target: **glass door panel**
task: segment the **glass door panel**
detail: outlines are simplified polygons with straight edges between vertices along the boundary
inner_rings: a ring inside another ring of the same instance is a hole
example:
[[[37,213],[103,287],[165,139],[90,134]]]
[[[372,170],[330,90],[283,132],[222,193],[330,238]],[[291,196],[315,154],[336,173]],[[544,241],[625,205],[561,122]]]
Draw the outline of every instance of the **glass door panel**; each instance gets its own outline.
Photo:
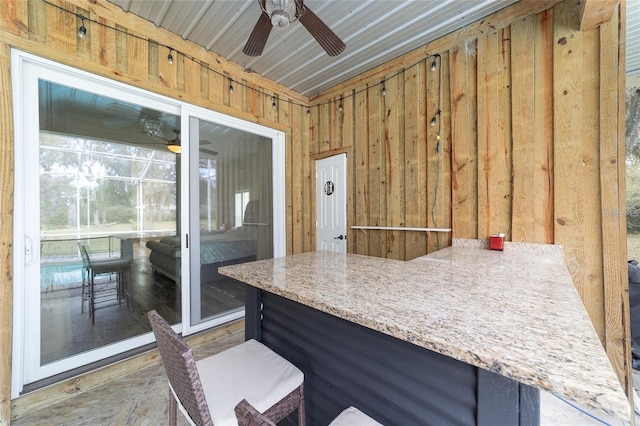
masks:
[[[196,238],[192,240],[199,244],[199,256],[191,252],[192,271],[190,304],[192,325],[234,313],[244,313],[244,285],[218,274],[218,267],[273,257],[272,139],[245,131],[197,118],[191,116],[189,128],[193,156],[197,156],[198,169],[192,171],[190,206],[199,206],[192,210],[192,233]]]
[[[154,342],[145,314],[154,308],[183,334],[196,332],[244,316],[244,288],[216,274],[220,265],[285,255],[285,142],[283,133],[144,91],[26,54],[12,49],[15,129],[14,299],[13,310],[12,397],[86,370],[97,363]],[[186,149],[180,155],[182,130]]]
[[[30,330],[39,329],[38,337],[27,342],[37,367],[29,370],[26,382],[34,381],[60,371],[85,364],[90,357],[79,356],[109,346],[97,359],[122,351],[118,344],[151,331],[145,313],[156,308],[173,324],[181,321],[180,290],[174,279],[156,270],[150,259],[149,243],[177,237],[177,177],[176,155],[167,149],[167,138],[179,131],[180,116],[39,78],[38,89],[39,128],[37,134],[38,146],[26,167],[39,171],[26,191],[34,190],[37,195],[37,214],[35,238],[32,244],[39,256],[31,277],[38,276],[38,291],[27,293],[38,297],[28,304],[28,309],[39,309],[28,320],[40,319],[36,327],[28,326]],[[180,271],[180,258],[176,257],[174,269]]]

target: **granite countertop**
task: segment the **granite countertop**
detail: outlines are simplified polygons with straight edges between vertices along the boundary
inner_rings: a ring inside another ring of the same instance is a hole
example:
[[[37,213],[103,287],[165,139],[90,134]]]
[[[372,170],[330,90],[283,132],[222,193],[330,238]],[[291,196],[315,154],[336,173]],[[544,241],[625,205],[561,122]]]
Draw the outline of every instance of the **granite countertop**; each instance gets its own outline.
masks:
[[[327,252],[313,252],[219,268],[220,273],[286,298],[484,369],[553,393],[585,407],[629,420],[631,409],[628,401],[572,282],[559,246],[531,244],[505,243],[505,251],[488,251],[483,242],[471,240],[454,240],[454,245],[408,262],[365,256]]]

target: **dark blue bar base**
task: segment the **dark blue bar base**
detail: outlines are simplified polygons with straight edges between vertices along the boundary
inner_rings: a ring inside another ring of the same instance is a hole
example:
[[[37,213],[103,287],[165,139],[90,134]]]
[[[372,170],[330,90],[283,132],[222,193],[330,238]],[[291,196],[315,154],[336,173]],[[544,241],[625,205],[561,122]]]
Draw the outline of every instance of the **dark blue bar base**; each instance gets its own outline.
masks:
[[[439,354],[398,339],[344,320],[247,285],[246,298],[246,337],[259,340],[298,366],[305,373],[306,412],[308,425],[326,425],[346,407],[353,405],[386,426],[428,425],[537,426],[540,422],[540,403],[538,390],[507,378]]]

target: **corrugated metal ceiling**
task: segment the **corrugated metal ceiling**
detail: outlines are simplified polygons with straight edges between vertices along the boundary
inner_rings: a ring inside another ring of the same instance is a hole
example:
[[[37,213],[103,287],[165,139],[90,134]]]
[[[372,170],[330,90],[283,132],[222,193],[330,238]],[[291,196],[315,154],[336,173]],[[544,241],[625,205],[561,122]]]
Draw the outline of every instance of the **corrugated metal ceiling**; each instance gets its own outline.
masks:
[[[626,71],[627,75],[631,75],[640,74],[640,0],[627,0],[627,24],[626,47]]]
[[[304,4],[319,16],[346,44],[345,52],[335,57],[329,57],[297,20],[285,30],[272,30],[263,53],[260,57],[247,57],[242,50],[260,14],[260,6],[258,0],[109,0],[114,4],[178,35],[220,55],[248,69],[309,97],[313,96],[327,89],[495,12],[518,0],[307,0]],[[640,0],[627,0],[627,74],[640,73]]]
[[[513,3],[518,0],[421,0],[417,1],[395,0],[307,0],[304,4],[323,20],[346,44],[346,50],[339,56],[329,57],[302,25],[297,20],[284,30],[273,29],[262,55],[258,57],[247,57],[242,50],[260,14],[260,7],[257,0],[109,0],[114,4],[176,34],[220,55],[248,69],[307,96],[311,96],[469,24]]]

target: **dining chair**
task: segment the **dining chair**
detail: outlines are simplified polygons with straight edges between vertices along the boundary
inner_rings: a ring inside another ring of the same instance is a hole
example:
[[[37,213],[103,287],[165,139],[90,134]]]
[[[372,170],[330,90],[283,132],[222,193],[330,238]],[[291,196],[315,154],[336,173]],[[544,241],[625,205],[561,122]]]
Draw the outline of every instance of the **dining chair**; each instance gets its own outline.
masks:
[[[153,310],[147,314],[157,343],[169,384],[169,425],[176,426],[178,408],[190,424],[201,426],[215,425],[232,426],[238,425],[234,409],[236,405],[244,399],[248,400],[270,420],[277,423],[294,411],[298,411],[298,424],[302,426],[305,418],[304,403],[304,375],[299,369],[264,345],[252,339],[212,356],[196,361],[192,350],[157,312]]]
[[[236,415],[239,426],[276,426],[276,424],[267,417],[262,414],[246,400],[243,399],[235,408]],[[351,406],[341,412],[328,426],[382,426],[382,425],[356,408]]]
[[[96,310],[104,307],[111,306],[116,303],[107,304],[113,301],[120,305],[124,296],[127,306],[133,308],[134,303],[130,283],[130,273],[131,259],[127,258],[116,258],[100,260],[92,260],[85,244],[78,241],[78,245],[83,262],[83,276],[81,302],[82,303],[81,312],[84,312],[84,302],[88,300],[89,315],[94,325],[95,323],[95,314]],[[95,278],[101,275],[108,275],[107,281],[97,282]],[[111,279],[115,274],[115,280]]]

